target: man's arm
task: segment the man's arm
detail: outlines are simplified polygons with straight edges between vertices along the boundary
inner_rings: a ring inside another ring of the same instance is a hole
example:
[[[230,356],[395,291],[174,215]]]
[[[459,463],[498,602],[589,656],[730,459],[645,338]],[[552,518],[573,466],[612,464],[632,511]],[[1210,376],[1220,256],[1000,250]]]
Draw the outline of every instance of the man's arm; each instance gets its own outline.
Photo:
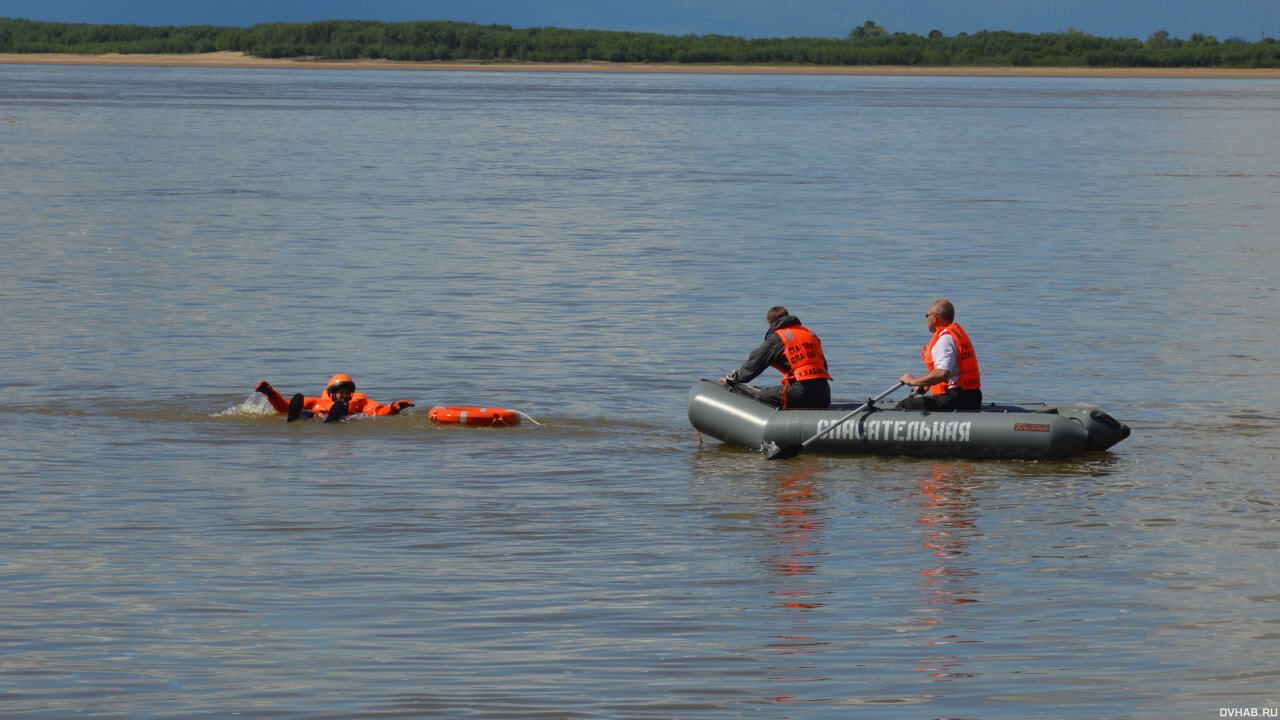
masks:
[[[725,379],[731,382],[742,383],[748,382],[757,377],[781,357],[782,349],[782,343],[775,333],[770,333],[767,339],[751,352],[745,363],[737,370],[730,372]]]

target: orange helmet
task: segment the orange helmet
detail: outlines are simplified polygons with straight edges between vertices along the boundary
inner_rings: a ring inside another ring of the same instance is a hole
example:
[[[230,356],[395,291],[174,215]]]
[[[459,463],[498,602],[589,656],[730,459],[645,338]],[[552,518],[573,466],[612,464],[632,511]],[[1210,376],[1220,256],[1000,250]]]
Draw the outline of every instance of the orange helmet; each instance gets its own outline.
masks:
[[[354,381],[347,374],[337,373],[329,381],[325,391],[326,395],[332,396],[332,393],[338,390],[346,389],[354,393],[356,388]]]

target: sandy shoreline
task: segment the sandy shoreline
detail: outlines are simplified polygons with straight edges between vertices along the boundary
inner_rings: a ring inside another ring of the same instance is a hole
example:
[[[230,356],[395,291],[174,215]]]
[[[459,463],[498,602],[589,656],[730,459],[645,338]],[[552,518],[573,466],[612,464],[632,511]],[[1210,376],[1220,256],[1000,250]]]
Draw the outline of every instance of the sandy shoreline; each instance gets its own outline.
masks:
[[[568,63],[446,62],[410,62],[368,59],[344,61],[256,58],[237,52],[216,52],[199,54],[107,54],[101,55],[0,53],[0,64],[63,64],[80,65],[267,68],[339,68],[362,69],[585,72],[711,73],[738,74],[921,75],[1062,77],[1156,77],[1179,78],[1280,78],[1280,69],[1164,68],[1062,68],[853,66],[783,66],[615,63],[599,62]]]

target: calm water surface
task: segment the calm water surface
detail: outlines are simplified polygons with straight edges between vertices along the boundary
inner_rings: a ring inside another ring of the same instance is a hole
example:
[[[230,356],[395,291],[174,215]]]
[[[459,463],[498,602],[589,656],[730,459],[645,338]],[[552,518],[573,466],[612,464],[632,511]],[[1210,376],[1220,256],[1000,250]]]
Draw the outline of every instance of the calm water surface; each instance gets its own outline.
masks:
[[[0,478],[0,717],[547,718],[1218,718],[1229,708],[1280,708],[1280,622],[1277,405],[1271,322],[1280,308],[1280,81],[574,74],[0,66],[0,370],[7,382]],[[1135,429],[1112,453],[1060,463],[801,457],[785,463],[699,441],[683,414],[687,388],[740,362],[761,336],[765,309],[784,303],[824,338],[840,399],[867,398],[917,366],[927,304],[949,297],[983,357],[984,391],[992,400],[1094,401]],[[261,380],[313,395],[339,370],[376,400],[413,399],[412,414],[332,425],[282,423],[251,390]],[[434,403],[515,407],[540,421],[507,431],[438,428],[424,418]]]

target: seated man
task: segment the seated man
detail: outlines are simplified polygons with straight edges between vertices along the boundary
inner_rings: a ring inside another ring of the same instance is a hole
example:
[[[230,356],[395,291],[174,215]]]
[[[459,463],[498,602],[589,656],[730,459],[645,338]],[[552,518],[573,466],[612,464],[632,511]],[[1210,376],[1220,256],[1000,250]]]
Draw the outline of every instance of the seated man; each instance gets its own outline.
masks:
[[[722,381],[730,383],[747,383],[771,366],[783,373],[782,385],[763,388],[757,396],[760,400],[782,408],[827,408],[830,403],[829,375],[820,340],[783,306],[777,306],[767,311],[766,320],[769,325],[762,344],[753,350],[741,368],[730,372]]]
[[[929,343],[923,347],[921,355],[928,372],[918,377],[909,373],[903,375],[899,380],[909,386],[916,387],[918,395],[909,396],[898,403],[897,409],[937,411],[979,410],[982,402],[981,382],[978,361],[969,337],[960,325],[954,322],[954,307],[948,300],[937,300],[931,305],[926,317],[929,330],[934,333]],[[932,394],[923,395],[927,388]]]
[[[301,417],[309,418],[323,415],[326,422],[334,422],[354,414],[381,415],[395,415],[406,407],[414,407],[413,403],[406,400],[398,400],[387,406],[370,400],[363,393],[355,393],[355,383],[349,376],[340,373],[333,376],[319,398],[305,397],[297,393],[288,401],[265,380],[256,387],[257,392],[263,393],[276,411],[287,414],[287,421],[291,422]]]

